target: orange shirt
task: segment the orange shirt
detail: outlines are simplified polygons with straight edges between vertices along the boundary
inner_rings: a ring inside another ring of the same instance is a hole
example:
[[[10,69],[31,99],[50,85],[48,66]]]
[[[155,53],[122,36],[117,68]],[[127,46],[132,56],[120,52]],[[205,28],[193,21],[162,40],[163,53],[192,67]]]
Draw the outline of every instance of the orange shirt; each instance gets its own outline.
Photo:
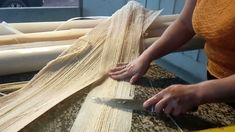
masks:
[[[196,6],[194,10],[192,24],[193,22],[193,27],[197,35],[203,37],[206,41],[205,47],[205,51],[208,57],[208,71],[214,76],[218,78],[223,78],[235,74],[235,0],[197,0]]]

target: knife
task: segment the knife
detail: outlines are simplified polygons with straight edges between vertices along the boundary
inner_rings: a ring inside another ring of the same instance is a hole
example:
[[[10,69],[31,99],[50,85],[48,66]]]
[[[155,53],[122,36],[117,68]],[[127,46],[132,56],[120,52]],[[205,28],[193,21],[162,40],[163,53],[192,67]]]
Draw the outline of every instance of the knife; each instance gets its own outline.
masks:
[[[92,98],[95,103],[99,104],[103,104],[109,106],[113,108],[122,109],[128,109],[141,111],[145,111],[154,112],[154,106],[151,107],[146,109],[146,108],[143,107],[143,104],[145,100],[133,99],[128,99],[116,98],[100,97],[94,97]]]
[[[133,110],[142,111],[154,112],[155,110],[155,109],[154,105],[147,108],[144,108],[143,106],[143,102],[144,104],[145,100],[133,99],[128,99],[116,98],[100,97],[94,97],[92,98],[95,103],[99,104],[103,104],[109,106],[113,108],[122,109],[129,109]],[[193,109],[188,112],[196,112],[198,109],[198,107],[194,107]]]

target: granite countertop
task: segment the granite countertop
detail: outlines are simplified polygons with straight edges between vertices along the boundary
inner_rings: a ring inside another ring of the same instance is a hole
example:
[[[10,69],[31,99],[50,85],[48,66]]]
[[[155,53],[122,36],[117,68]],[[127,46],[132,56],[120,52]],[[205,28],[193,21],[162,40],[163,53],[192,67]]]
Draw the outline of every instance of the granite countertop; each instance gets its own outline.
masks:
[[[137,132],[144,131],[142,132],[161,131],[189,131],[200,130],[210,128],[226,126],[231,125],[235,123],[235,110],[228,105],[223,103],[217,104],[207,104],[200,106],[196,112],[188,113],[177,117],[173,117],[174,123],[170,118],[164,114],[157,114],[145,112],[137,111],[133,111],[132,125],[131,130],[133,132]],[[38,131],[48,132],[53,131],[61,131],[65,132],[70,130],[82,104],[87,94],[88,93],[75,93],[75,94],[66,99],[54,107],[21,130],[21,131],[25,132]],[[177,77],[173,74],[163,69],[156,65],[152,65],[150,69],[145,77],[144,77],[137,83],[135,91],[135,98],[139,98],[146,99],[152,96],[161,90],[161,89],[173,84],[185,84],[187,83]],[[18,75],[0,77],[0,83],[23,81],[30,80],[36,72],[30,72],[32,73],[16,74]],[[180,130],[177,126],[177,124],[180,128]]]

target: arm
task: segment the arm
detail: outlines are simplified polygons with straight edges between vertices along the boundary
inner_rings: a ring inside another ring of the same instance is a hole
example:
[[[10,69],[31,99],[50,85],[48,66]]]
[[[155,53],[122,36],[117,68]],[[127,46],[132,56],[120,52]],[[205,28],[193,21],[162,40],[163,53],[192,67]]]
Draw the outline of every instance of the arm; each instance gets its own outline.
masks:
[[[196,0],[187,0],[183,9],[179,17],[173,24],[169,26],[160,38],[160,39],[156,41],[147,49],[139,56],[143,58],[150,63],[151,61],[159,58],[177,49],[183,45],[195,35],[192,25],[192,16],[193,12],[196,2]]]
[[[210,103],[219,102],[235,102],[235,74],[228,77],[221,79],[217,79],[203,82],[198,84],[199,86],[198,95],[200,99],[200,104]]]
[[[139,78],[145,74],[148,69],[151,62],[155,59],[157,59],[169,53],[170,52],[175,50],[183,45],[189,40],[193,37],[194,33],[192,26],[192,16],[193,12],[196,2],[196,0],[187,0],[183,9],[179,17],[172,25],[168,27],[159,40],[155,42],[138,57],[138,58],[131,62],[127,64],[121,64],[114,68],[110,70],[109,74],[111,78],[115,79],[116,80],[122,80],[128,78],[130,78],[130,83],[135,83]]]

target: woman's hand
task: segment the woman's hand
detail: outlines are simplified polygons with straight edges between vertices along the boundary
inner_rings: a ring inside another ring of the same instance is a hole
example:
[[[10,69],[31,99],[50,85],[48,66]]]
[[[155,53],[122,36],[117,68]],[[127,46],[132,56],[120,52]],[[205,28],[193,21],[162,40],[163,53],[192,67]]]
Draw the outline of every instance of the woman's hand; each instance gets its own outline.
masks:
[[[145,108],[147,108],[154,105],[155,106],[155,110],[158,114],[159,113],[162,111],[163,111],[167,114],[171,114],[175,116],[176,116],[191,110],[196,107],[200,104],[199,88],[197,87],[201,86],[196,84],[194,85],[173,85],[168,87],[149,99],[143,104]]]
[[[130,78],[130,83],[132,84],[134,83],[141,77],[146,73],[150,65],[150,62],[145,61],[145,60],[140,57],[139,57],[133,61],[129,63],[122,64],[118,64],[116,68],[111,69],[109,73],[110,77],[116,80],[122,80],[128,78]]]

